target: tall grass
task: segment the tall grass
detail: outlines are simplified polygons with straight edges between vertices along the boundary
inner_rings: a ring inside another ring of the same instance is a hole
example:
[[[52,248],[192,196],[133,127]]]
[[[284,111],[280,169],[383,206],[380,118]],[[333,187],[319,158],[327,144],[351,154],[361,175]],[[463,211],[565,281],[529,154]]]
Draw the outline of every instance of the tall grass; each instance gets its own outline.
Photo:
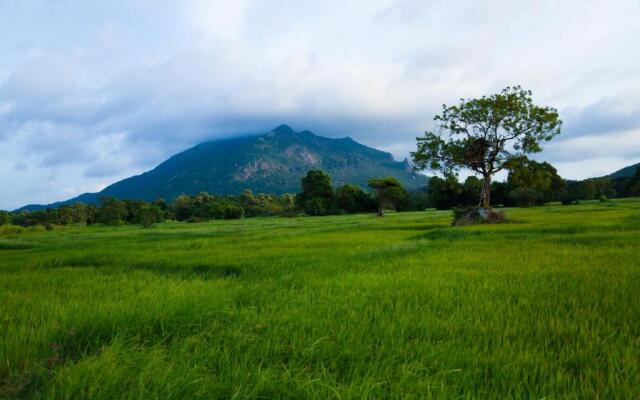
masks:
[[[639,398],[640,386],[640,200],[623,200],[608,203],[507,210],[512,223],[451,228],[449,212],[392,213],[383,219],[368,215],[284,219],[269,218],[194,224],[165,223],[147,230],[136,227],[81,227],[49,232],[28,232],[0,237],[0,397],[115,399],[119,398],[502,398]]]

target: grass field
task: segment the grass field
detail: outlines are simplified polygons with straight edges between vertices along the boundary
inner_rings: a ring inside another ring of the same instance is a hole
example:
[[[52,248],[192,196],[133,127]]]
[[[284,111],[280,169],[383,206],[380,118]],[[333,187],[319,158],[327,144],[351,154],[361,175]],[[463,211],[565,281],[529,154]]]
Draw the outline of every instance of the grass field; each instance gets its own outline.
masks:
[[[571,398],[640,399],[640,200],[622,200],[614,202],[508,210],[511,224],[450,228],[451,213],[432,211],[389,215],[383,219],[368,215],[309,218],[271,218],[191,224],[166,223],[147,230],[136,226],[72,228],[0,237],[0,397],[71,399],[214,398]]]

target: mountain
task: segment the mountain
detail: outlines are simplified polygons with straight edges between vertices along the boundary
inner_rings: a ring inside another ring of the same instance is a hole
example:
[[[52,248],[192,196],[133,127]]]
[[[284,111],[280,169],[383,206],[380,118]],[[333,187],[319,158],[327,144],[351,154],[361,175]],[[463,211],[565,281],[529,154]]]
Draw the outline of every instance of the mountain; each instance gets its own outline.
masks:
[[[636,172],[637,169],[640,168],[640,163],[636,163],[638,164],[631,165],[623,168],[609,175],[606,176],[609,178],[614,178],[629,177],[633,176]]]
[[[263,135],[230,138],[205,142],[173,156],[148,172],[122,180],[107,187],[99,193],[86,193],[68,200],[48,205],[27,205],[20,210],[35,210],[78,202],[96,203],[104,196],[111,196],[122,199],[138,199],[150,201],[160,197],[170,201],[182,194],[196,194],[203,191],[213,194],[238,194],[247,188],[256,193],[297,193],[300,189],[300,180],[310,169],[319,169],[328,173],[336,186],[351,182],[365,187],[368,179],[376,177],[395,176],[409,189],[416,189],[426,185],[427,177],[412,171],[408,161],[398,162],[388,153],[362,145],[349,138],[334,139],[318,136],[309,131],[296,132],[286,125],[282,125]]]

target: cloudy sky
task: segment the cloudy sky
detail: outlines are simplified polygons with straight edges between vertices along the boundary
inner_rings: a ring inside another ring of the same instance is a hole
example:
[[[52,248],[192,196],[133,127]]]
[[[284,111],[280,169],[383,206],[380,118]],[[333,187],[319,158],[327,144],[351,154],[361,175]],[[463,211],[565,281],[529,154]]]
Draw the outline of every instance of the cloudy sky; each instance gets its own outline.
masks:
[[[572,1],[328,0],[206,0],[182,1],[148,0],[0,0],[0,208],[10,209],[29,203],[48,203],[100,188],[117,180],[150,169],[170,155],[209,138],[265,132],[282,123],[330,137],[350,136],[365,144],[390,151],[401,160],[415,147],[415,136],[432,126],[432,118],[444,103],[492,93],[514,83],[533,90],[535,103],[557,107],[565,123],[563,132],[539,157],[553,163],[565,178],[599,176],[640,160],[640,0]]]

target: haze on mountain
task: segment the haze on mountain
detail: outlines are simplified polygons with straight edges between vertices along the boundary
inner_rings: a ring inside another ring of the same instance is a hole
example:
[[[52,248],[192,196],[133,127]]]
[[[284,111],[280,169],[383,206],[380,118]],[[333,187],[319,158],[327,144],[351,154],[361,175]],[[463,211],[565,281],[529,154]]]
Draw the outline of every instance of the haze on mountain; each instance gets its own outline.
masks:
[[[316,135],[309,131],[296,132],[287,125],[282,125],[265,134],[228,138],[205,142],[173,156],[148,172],[119,181],[96,193],[86,193],[68,200],[47,205],[27,205],[20,209],[34,210],[79,202],[88,203],[98,203],[103,196],[110,196],[122,199],[137,199],[149,201],[160,198],[170,201],[183,194],[192,195],[201,192],[223,195],[238,194],[247,189],[257,193],[297,193],[300,189],[300,180],[309,170],[319,169],[329,173],[335,186],[350,183],[366,187],[368,178],[395,176],[409,189],[417,189],[427,184],[427,177],[413,171],[408,161],[396,162],[391,154],[361,144],[349,138],[332,139]]]

